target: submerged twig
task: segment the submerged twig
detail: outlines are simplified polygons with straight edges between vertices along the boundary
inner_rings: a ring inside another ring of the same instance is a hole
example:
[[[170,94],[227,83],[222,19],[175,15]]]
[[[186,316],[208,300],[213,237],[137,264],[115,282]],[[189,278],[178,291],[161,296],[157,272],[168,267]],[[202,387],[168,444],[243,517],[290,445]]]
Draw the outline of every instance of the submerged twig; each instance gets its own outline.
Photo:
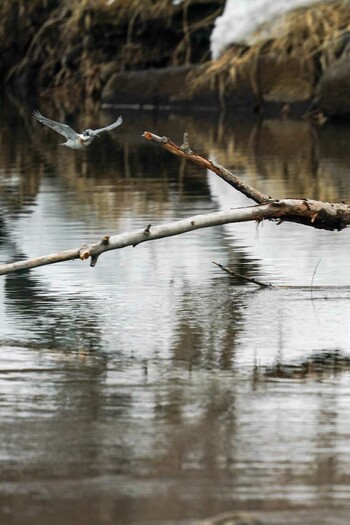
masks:
[[[266,283],[261,281],[254,278],[247,277],[237,273],[224,266],[219,263],[212,261],[213,263],[214,264],[224,271],[235,277],[237,277],[241,279],[254,284],[261,287],[271,287],[274,286],[270,283]]]

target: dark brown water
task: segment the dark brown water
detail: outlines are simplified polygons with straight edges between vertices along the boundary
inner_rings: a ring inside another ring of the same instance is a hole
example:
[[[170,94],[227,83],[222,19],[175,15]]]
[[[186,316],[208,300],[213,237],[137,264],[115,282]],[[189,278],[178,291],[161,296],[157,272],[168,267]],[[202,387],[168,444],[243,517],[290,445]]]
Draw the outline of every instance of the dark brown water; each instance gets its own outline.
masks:
[[[253,511],[269,524],[347,524],[350,520],[350,230],[339,233],[321,232],[295,225],[233,225],[204,230],[103,254],[94,270],[85,262],[69,262],[0,278],[0,524],[193,525],[201,518],[227,511]],[[184,164],[141,137],[146,129],[181,143],[183,131],[189,131],[191,146],[231,169],[260,190],[277,197],[298,196],[337,201],[350,199],[350,126],[313,128],[305,121],[279,120],[256,122],[198,114],[186,116],[123,111],[124,124],[114,132],[101,136],[84,153],[59,147],[62,137],[32,121],[31,109],[5,102],[0,117],[0,264],[75,247],[114,234],[193,215],[244,205],[247,201],[213,175]],[[214,260],[243,274],[292,288],[260,289],[233,279],[212,264]],[[121,111],[109,109],[89,118],[70,122],[77,128],[100,126],[109,122]],[[62,116],[42,107],[43,113],[59,120]]]

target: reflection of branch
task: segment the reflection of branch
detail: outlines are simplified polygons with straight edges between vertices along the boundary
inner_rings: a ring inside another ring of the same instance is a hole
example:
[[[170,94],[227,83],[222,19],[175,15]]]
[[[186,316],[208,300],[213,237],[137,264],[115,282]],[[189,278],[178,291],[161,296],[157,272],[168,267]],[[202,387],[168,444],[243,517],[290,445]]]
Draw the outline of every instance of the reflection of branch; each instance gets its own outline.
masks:
[[[350,360],[348,356],[343,355],[337,350],[330,350],[314,354],[306,359],[299,361],[299,360],[288,363],[277,362],[273,366],[262,371],[262,375],[266,377],[302,379],[307,378],[319,378],[329,376],[333,377],[337,374],[344,372],[348,372],[350,368]]]
[[[247,277],[237,273],[222,265],[214,261],[213,260],[213,264],[214,264],[224,271],[235,277],[237,277],[248,282],[250,282],[258,286],[263,287],[272,287],[272,283],[266,283],[258,280],[254,278]]]

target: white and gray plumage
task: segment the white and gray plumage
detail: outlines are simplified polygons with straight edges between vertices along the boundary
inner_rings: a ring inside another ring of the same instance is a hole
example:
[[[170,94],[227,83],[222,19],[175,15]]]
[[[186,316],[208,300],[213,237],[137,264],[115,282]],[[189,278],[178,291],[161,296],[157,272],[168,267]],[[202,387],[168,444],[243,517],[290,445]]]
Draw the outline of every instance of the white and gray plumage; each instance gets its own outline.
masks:
[[[106,127],[95,130],[87,129],[81,133],[75,132],[71,127],[66,124],[57,122],[42,116],[38,111],[34,111],[33,115],[38,121],[52,129],[66,138],[67,142],[61,144],[73,149],[82,149],[90,144],[101,133],[105,131],[109,131],[117,127],[122,124],[123,120],[121,116],[113,123]]]

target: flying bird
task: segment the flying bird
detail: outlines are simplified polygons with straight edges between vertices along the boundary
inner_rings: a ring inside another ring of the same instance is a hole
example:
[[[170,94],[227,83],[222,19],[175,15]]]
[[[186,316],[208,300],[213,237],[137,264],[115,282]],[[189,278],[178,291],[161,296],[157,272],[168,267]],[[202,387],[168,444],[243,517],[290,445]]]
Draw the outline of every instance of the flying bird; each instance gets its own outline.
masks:
[[[71,127],[66,124],[57,122],[41,115],[38,111],[34,111],[33,115],[37,120],[65,137],[68,141],[61,144],[73,149],[82,149],[87,146],[90,145],[94,138],[99,137],[99,134],[103,132],[112,130],[122,124],[123,120],[121,116],[113,123],[106,127],[94,130],[90,129],[87,129],[81,133],[75,132]]]

